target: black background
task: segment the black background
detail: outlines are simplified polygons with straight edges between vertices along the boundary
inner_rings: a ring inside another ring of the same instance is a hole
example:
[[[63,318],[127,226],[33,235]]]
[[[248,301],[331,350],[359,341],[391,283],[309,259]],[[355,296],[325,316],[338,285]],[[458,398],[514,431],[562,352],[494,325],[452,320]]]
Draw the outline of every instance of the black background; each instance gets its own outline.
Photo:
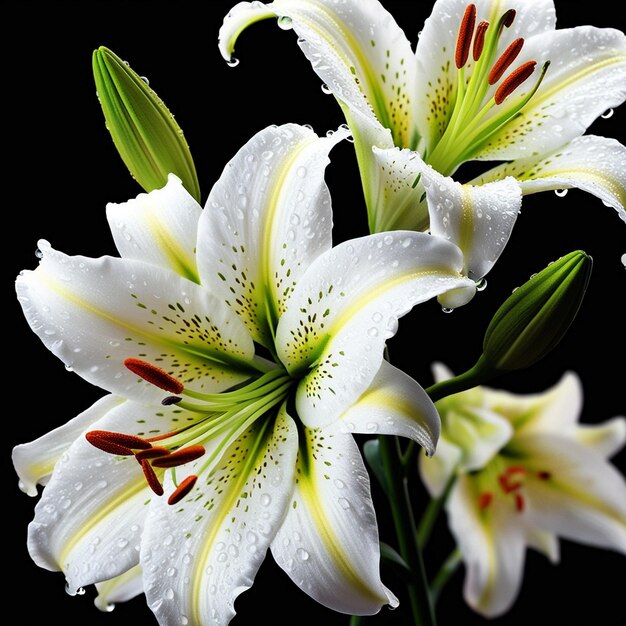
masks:
[[[3,467],[5,471],[3,540],[5,576],[4,609],[15,611],[7,623],[37,625],[98,625],[157,624],[141,597],[105,615],[93,608],[93,590],[78,598],[65,595],[63,576],[36,568],[25,549],[26,530],[35,501],[20,493],[10,460],[11,447],[40,435],[74,416],[103,394],[63,368],[28,328],[13,293],[13,279],[22,268],[35,268],[36,239],[45,238],[62,251],[97,256],[116,253],[105,221],[105,203],[126,201],[141,191],[125,170],[104,125],[91,74],[91,53],[99,44],[108,46],[144,75],[176,116],[192,149],[204,198],[224,166],[242,144],[264,126],[288,122],[309,123],[320,135],[344,122],[334,99],[322,93],[319,80],[297,47],[294,32],[282,32],[272,20],[252,26],[239,41],[236,54],[242,61],[236,69],[226,66],[217,49],[217,32],[231,2],[200,3],[178,2],[3,2],[2,73],[3,97],[4,209],[4,295],[9,311],[4,342],[5,370]],[[435,301],[419,306],[401,321],[399,334],[389,342],[394,362],[426,386],[431,383],[429,363],[440,359],[458,373],[472,365],[479,353],[483,332],[493,312],[514,287],[561,255],[579,247],[594,256],[594,275],[580,314],[566,339],[533,369],[499,379],[494,385],[518,392],[538,392],[557,382],[566,369],[580,373],[585,391],[583,422],[597,422],[625,412],[624,311],[625,271],[619,259],[626,250],[626,226],[613,211],[591,196],[572,189],[564,199],[549,192],[526,197],[510,243],[488,279],[489,286],[466,307],[444,316]],[[492,624],[622,624],[626,613],[626,563],[623,555],[563,541],[561,566],[553,567],[544,557],[529,551],[524,586],[512,610]],[[239,597],[234,624],[348,624],[348,617],[324,609],[298,590],[268,556],[252,589]],[[336,242],[366,233],[365,210],[351,143],[336,146],[326,175],[333,197]],[[624,19],[615,15],[615,2],[556,1],[559,28],[588,24],[626,29]],[[439,620],[442,625],[486,623],[465,605],[461,596],[463,573],[459,570],[440,599]],[[429,2],[384,2],[413,42],[433,4]],[[431,575],[453,546],[442,517],[425,556]],[[588,132],[615,137],[626,144],[624,108],[608,119],[599,119]],[[409,624],[407,601],[394,613],[384,609],[364,624]],[[381,494],[373,487],[382,539],[395,543]],[[385,571],[383,580],[404,600],[402,585]],[[626,472],[624,451],[613,462]]]

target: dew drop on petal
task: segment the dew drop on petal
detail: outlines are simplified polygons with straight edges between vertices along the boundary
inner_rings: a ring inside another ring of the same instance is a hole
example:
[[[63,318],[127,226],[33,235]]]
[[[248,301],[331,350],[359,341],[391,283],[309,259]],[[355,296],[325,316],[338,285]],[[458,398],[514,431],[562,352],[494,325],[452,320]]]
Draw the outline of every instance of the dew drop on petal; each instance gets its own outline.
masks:
[[[454,309],[446,307],[442,307],[442,312],[447,314],[452,313]]]
[[[272,501],[272,499],[270,495],[266,493],[265,493],[261,495],[260,501],[262,505],[266,507],[270,505]]]
[[[302,561],[306,561],[308,560],[310,555],[309,554],[306,550],[302,548],[298,548],[296,552],[297,557]]]
[[[476,290],[479,291],[483,291],[485,290],[487,286],[487,282],[486,278],[482,278],[476,285]]]
[[[600,116],[603,119],[608,119],[612,117],[614,113],[614,110],[611,108],[606,111]]]
[[[563,197],[567,195],[568,191],[568,189],[558,189],[556,190],[555,191],[555,195],[557,195],[559,197]]]
[[[226,62],[229,67],[235,67],[239,64],[240,60],[234,57],[232,57],[227,61]]]
[[[621,257],[621,261],[625,268],[626,268],[626,253],[624,253]]]
[[[277,19],[277,23],[279,27],[283,30],[289,30],[293,28],[293,26],[292,19],[288,16],[281,16]]]
[[[328,95],[332,94],[332,90],[326,84],[322,84],[321,87],[322,92],[327,95]]]

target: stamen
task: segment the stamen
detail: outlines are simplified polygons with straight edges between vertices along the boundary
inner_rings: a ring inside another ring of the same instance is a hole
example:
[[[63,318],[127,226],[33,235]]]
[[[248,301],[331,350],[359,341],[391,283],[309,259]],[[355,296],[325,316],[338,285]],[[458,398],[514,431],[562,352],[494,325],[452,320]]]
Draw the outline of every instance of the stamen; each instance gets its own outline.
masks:
[[[153,447],[149,449],[140,451],[135,454],[137,461],[141,463],[144,459],[148,459],[161,457],[170,454],[170,450],[164,447]]]
[[[536,61],[530,61],[523,64],[508,76],[495,92],[494,97],[495,103],[499,105],[524,82],[531,76],[534,71],[536,65]]]
[[[142,360],[134,358],[126,358],[123,364],[131,371],[148,382],[170,393],[179,394],[183,391],[184,385],[162,369]]]
[[[549,480],[551,477],[551,473],[547,471],[541,471],[537,472],[537,477],[541,480]]]
[[[476,5],[472,3],[467,6],[461,22],[458,35],[455,57],[455,61],[457,69],[464,67],[468,59],[476,18]]]
[[[142,469],[147,482],[151,489],[159,496],[163,495],[164,491],[162,486],[160,482],[148,460],[142,460],[141,465]]]
[[[493,500],[493,494],[490,492],[484,492],[480,494],[478,501],[478,505],[481,510],[488,508],[491,504]]]
[[[489,21],[481,21],[476,28],[473,45],[473,60],[478,61],[483,51],[485,38],[485,34],[489,26]]]
[[[498,478],[499,483],[504,493],[507,494],[517,491],[523,486],[523,482],[512,482],[512,477],[517,474],[525,475],[528,471],[522,466],[508,466]]]
[[[513,41],[498,59],[491,70],[488,77],[488,81],[490,85],[495,85],[514,61],[522,50],[524,43],[524,38],[518,38]]]
[[[135,436],[122,433],[118,433],[99,430],[86,432],[85,437],[90,444],[103,451],[111,454],[123,456],[133,456],[133,448],[142,450],[150,448],[151,444],[145,440]]]
[[[165,457],[161,457],[154,460],[153,463],[154,467],[166,468],[170,468],[179,466],[199,458],[205,454],[205,448],[200,445],[192,445],[185,448],[182,448]]]
[[[523,512],[525,508],[525,501],[522,495],[516,492],[515,497],[515,505],[518,512]]]
[[[197,480],[198,476],[194,475],[190,475],[183,480],[178,486],[168,499],[168,505],[173,505],[177,503],[189,493],[195,484]]]

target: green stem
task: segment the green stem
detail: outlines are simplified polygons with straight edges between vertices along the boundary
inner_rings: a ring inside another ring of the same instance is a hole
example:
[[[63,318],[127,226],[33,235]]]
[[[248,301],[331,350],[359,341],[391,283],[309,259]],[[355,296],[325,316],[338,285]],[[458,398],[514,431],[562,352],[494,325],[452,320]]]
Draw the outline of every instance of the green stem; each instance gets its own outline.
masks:
[[[361,626],[362,622],[362,617],[357,615],[353,615],[350,619],[349,626]]]
[[[451,577],[457,570],[462,561],[461,551],[457,548],[450,554],[439,570],[432,583],[431,588],[431,595],[432,603],[435,604],[439,598],[441,592]]]
[[[441,496],[437,498],[432,498],[426,508],[420,522],[417,532],[417,540],[419,545],[423,550],[429,539],[433,526],[443,507],[456,480],[456,469],[450,477]]]
[[[381,436],[379,440],[381,458],[387,478],[389,487],[388,495],[399,547],[400,553],[412,572],[413,578],[412,582],[408,584],[408,591],[415,624],[421,626],[436,626],[436,620],[430,597],[421,550],[415,540],[416,534],[414,518],[407,486],[407,482],[402,465],[400,452],[397,437]]]
[[[436,402],[444,397],[458,393],[480,385],[492,379],[502,373],[488,364],[482,355],[474,366],[462,374],[450,379],[444,380],[429,387],[425,390],[433,402]]]

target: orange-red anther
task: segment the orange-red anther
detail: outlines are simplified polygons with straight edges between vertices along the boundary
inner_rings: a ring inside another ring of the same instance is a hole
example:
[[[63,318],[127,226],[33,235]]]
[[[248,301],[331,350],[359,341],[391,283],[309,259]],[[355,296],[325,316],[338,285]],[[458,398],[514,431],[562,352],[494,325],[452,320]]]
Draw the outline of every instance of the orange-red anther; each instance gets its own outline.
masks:
[[[523,466],[518,466],[510,466],[505,469],[503,473],[508,476],[508,475],[517,474],[526,474],[527,472],[526,468]]]
[[[458,69],[462,68],[466,63],[468,58],[475,25],[476,15],[476,5],[472,3],[467,6],[461,22],[458,35],[455,56],[455,62]]]
[[[160,447],[153,447],[149,449],[139,451],[135,455],[136,459],[140,462],[145,459],[149,459],[161,457],[169,454],[170,452],[167,448],[158,446]]]
[[[178,486],[168,499],[168,505],[172,505],[177,503],[189,493],[195,484],[198,477],[195,475],[190,475],[183,480]]]
[[[541,471],[537,472],[537,477],[541,480],[549,480],[551,477],[551,473],[547,471]]]
[[[515,497],[515,505],[518,512],[523,512],[525,508],[525,501],[522,495],[516,492]]]
[[[489,21],[482,21],[476,26],[476,31],[474,36],[473,49],[473,60],[478,61],[482,53],[484,46],[485,34],[489,26]]]
[[[147,482],[151,489],[159,496],[163,495],[164,491],[162,486],[153,468],[148,460],[142,460],[141,465],[142,469]]]
[[[494,100],[497,105],[501,104],[506,98],[531,76],[534,71],[536,65],[536,61],[530,61],[523,64],[509,75],[497,89],[494,95]]]
[[[493,85],[498,82],[505,72],[515,60],[523,48],[524,42],[524,38],[516,38],[507,48],[495,63],[490,72],[488,78],[489,85]]]
[[[182,448],[174,452],[169,455],[158,458],[153,461],[153,465],[156,467],[167,468],[176,467],[192,461],[199,458],[205,454],[205,448],[200,445],[192,445],[185,448]]]
[[[151,444],[147,441],[139,437],[122,433],[112,432],[100,430],[94,430],[86,433],[85,436],[88,442],[95,447],[110,454],[125,456],[133,455],[133,449],[138,449],[142,450],[151,448]]]
[[[162,369],[147,362],[136,358],[127,358],[124,362],[125,367],[138,376],[150,383],[170,393],[179,394],[183,391],[184,385]]]
[[[493,500],[493,494],[490,492],[484,492],[479,495],[478,503],[479,509],[483,510],[490,506]]]
[[[503,15],[501,19],[501,23],[506,27],[509,28],[512,24],[516,16],[516,10],[514,9],[508,9]]]

